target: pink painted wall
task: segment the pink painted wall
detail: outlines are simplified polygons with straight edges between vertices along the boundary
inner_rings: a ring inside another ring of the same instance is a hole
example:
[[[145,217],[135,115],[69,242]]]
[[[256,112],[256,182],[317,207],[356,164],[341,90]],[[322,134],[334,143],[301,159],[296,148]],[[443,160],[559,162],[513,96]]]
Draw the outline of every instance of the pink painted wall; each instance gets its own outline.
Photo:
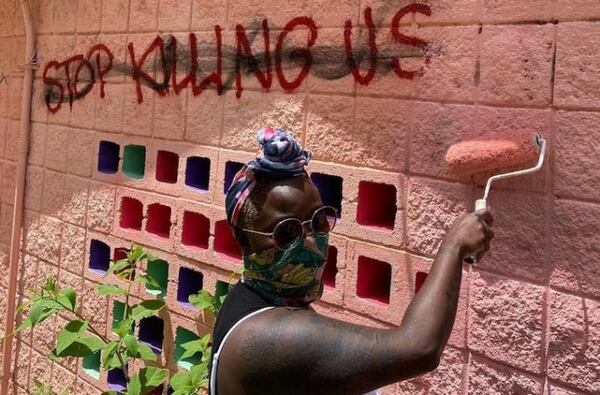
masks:
[[[201,333],[209,329],[194,321],[195,313],[177,301],[179,268],[190,268],[204,274],[204,287],[212,292],[239,261],[223,227],[224,180],[229,162],[244,162],[253,157],[255,130],[266,124],[290,129],[315,155],[310,170],[338,178],[327,178],[328,195],[341,194],[342,220],[331,244],[337,249],[335,287],[328,287],[317,309],[327,315],[365,325],[388,327],[398,324],[414,292],[417,273],[426,273],[447,226],[458,216],[470,210],[482,187],[448,172],[443,159],[446,149],[453,143],[487,132],[527,126],[538,129],[552,145],[544,173],[496,185],[492,193],[497,235],[491,252],[478,266],[466,267],[456,325],[441,365],[433,374],[386,388],[385,394],[600,394],[600,170],[600,152],[596,139],[600,137],[600,3],[596,0],[429,0],[400,12],[410,1],[357,0],[245,1],[203,0],[36,0],[34,6],[40,68],[36,73],[32,136],[27,181],[20,301],[28,297],[28,289],[52,273],[81,292],[83,311],[109,332],[113,301],[94,296],[94,287],[104,279],[90,268],[90,246],[104,244],[113,251],[134,241],[152,248],[169,263],[167,336],[173,336],[178,325]],[[24,35],[18,1],[5,0],[0,10],[0,259],[7,266],[18,134]],[[97,380],[84,373],[80,361],[50,362],[43,355],[58,327],[66,322],[62,317],[20,337],[15,349],[15,393],[29,393],[36,378],[80,394],[95,394],[106,386],[106,376]],[[261,23],[266,17],[270,32],[271,82],[265,72],[262,83],[241,64],[241,96],[236,98],[236,23],[245,27],[254,55],[265,53]],[[189,41],[196,39],[199,55],[197,80],[180,89],[166,88],[159,53],[140,59],[158,35],[166,44],[171,33],[177,40],[177,84],[181,84],[194,67]],[[145,146],[144,178],[136,181],[123,172],[126,145]],[[289,84],[302,72],[303,60],[289,61],[289,47],[306,48],[311,33],[317,37],[311,47],[312,65],[291,92]],[[99,156],[101,142],[118,143],[118,172],[107,175],[112,165],[106,150]],[[202,183],[202,174],[209,178],[206,192],[186,187],[188,157],[198,157],[188,183]],[[285,24],[299,16],[309,16],[308,25],[282,35]],[[347,67],[347,55],[364,56],[358,78]],[[352,52],[344,48],[345,21],[350,20]],[[5,309],[6,279],[0,275],[0,305]],[[128,198],[136,199],[143,205],[142,218],[136,218],[135,207]],[[369,73],[369,56],[377,47],[377,66]],[[385,293],[368,292],[366,281],[373,281]],[[201,236],[191,247],[185,229]],[[158,150],[176,153],[157,161]],[[122,227],[137,221],[141,220],[140,230]],[[219,88],[217,64],[220,58],[222,84]],[[363,10],[372,8],[372,25]],[[212,73],[204,91],[201,82]],[[163,358],[169,359],[173,350],[165,350]]]

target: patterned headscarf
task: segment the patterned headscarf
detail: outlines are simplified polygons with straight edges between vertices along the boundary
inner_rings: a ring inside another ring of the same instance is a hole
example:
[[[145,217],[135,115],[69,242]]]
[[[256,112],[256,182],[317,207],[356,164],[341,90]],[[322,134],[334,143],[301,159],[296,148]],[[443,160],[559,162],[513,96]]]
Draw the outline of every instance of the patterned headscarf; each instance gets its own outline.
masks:
[[[256,183],[255,173],[261,173],[273,178],[281,178],[306,174],[305,166],[310,162],[311,152],[303,149],[295,138],[285,130],[268,127],[260,130],[257,134],[257,139],[261,147],[261,152],[257,158],[248,163],[235,175],[226,195],[226,212],[228,224],[233,227],[237,224],[240,210]]]

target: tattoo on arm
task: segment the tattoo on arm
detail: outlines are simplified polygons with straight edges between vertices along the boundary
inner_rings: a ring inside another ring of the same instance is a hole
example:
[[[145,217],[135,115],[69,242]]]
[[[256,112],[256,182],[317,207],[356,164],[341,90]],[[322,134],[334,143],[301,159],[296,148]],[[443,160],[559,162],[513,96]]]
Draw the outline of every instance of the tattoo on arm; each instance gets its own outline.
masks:
[[[244,387],[257,394],[281,394],[282,388],[286,388],[286,394],[316,394],[339,395],[361,394],[373,388],[383,386],[400,380],[398,348],[396,343],[398,338],[391,335],[389,330],[378,329],[355,325],[327,318],[312,312],[295,312],[292,319],[273,319],[266,325],[261,325],[262,330],[253,332],[245,338],[240,348]],[[407,377],[412,377],[420,372],[410,372],[410,366],[405,372]],[[409,367],[410,356],[406,360]]]

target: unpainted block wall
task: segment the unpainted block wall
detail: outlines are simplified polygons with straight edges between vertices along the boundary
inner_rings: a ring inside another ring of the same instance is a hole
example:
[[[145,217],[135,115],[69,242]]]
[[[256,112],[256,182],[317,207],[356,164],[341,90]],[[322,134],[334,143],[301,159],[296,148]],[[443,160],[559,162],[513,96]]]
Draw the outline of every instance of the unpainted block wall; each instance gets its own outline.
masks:
[[[33,125],[27,180],[19,301],[27,300],[30,288],[52,274],[80,292],[83,312],[109,333],[115,301],[93,295],[109,259],[120,256],[131,241],[144,244],[168,263],[165,291],[170,310],[164,317],[164,339],[175,339],[183,328],[201,335],[210,329],[185,302],[188,294],[197,291],[201,274],[203,288],[213,291],[241,261],[224,223],[224,187],[237,168],[255,155],[255,131],[264,124],[289,129],[315,154],[310,168],[327,201],[342,208],[340,224],[332,242],[325,295],[315,309],[331,317],[377,327],[396,326],[429,268],[446,228],[482,194],[482,181],[457,178],[445,168],[444,153],[451,144],[486,133],[521,127],[535,127],[552,144],[544,173],[495,185],[490,203],[497,217],[493,249],[481,264],[464,268],[460,307],[451,340],[437,372],[385,388],[385,394],[600,394],[600,169],[600,45],[600,3],[596,0],[424,0],[420,2],[372,0],[230,1],[221,0],[33,0],[39,62],[33,96]],[[24,33],[18,0],[3,0],[0,9],[0,259],[7,266],[20,111]],[[79,361],[52,362],[44,357],[58,328],[66,322],[63,316],[19,337],[14,350],[14,393],[30,393],[35,378],[79,394],[96,394],[107,387],[107,376],[91,377]],[[7,279],[0,275],[0,318],[4,319]],[[141,329],[158,349],[162,334]],[[161,358],[174,358],[164,340]],[[152,297],[143,289],[135,289],[137,297]],[[268,57],[264,37],[270,38]]]

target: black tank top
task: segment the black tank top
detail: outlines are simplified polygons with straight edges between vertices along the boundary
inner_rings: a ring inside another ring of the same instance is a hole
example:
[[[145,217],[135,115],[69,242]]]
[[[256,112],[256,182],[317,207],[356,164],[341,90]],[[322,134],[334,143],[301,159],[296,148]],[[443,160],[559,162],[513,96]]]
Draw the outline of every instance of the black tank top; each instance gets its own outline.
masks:
[[[231,327],[242,318],[253,312],[272,305],[252,290],[244,283],[238,282],[230,291],[219,311],[216,320],[212,338],[212,349],[213,355],[219,348],[221,343]],[[212,357],[209,366],[209,373],[212,369]],[[210,393],[212,383],[209,382],[209,395]]]

